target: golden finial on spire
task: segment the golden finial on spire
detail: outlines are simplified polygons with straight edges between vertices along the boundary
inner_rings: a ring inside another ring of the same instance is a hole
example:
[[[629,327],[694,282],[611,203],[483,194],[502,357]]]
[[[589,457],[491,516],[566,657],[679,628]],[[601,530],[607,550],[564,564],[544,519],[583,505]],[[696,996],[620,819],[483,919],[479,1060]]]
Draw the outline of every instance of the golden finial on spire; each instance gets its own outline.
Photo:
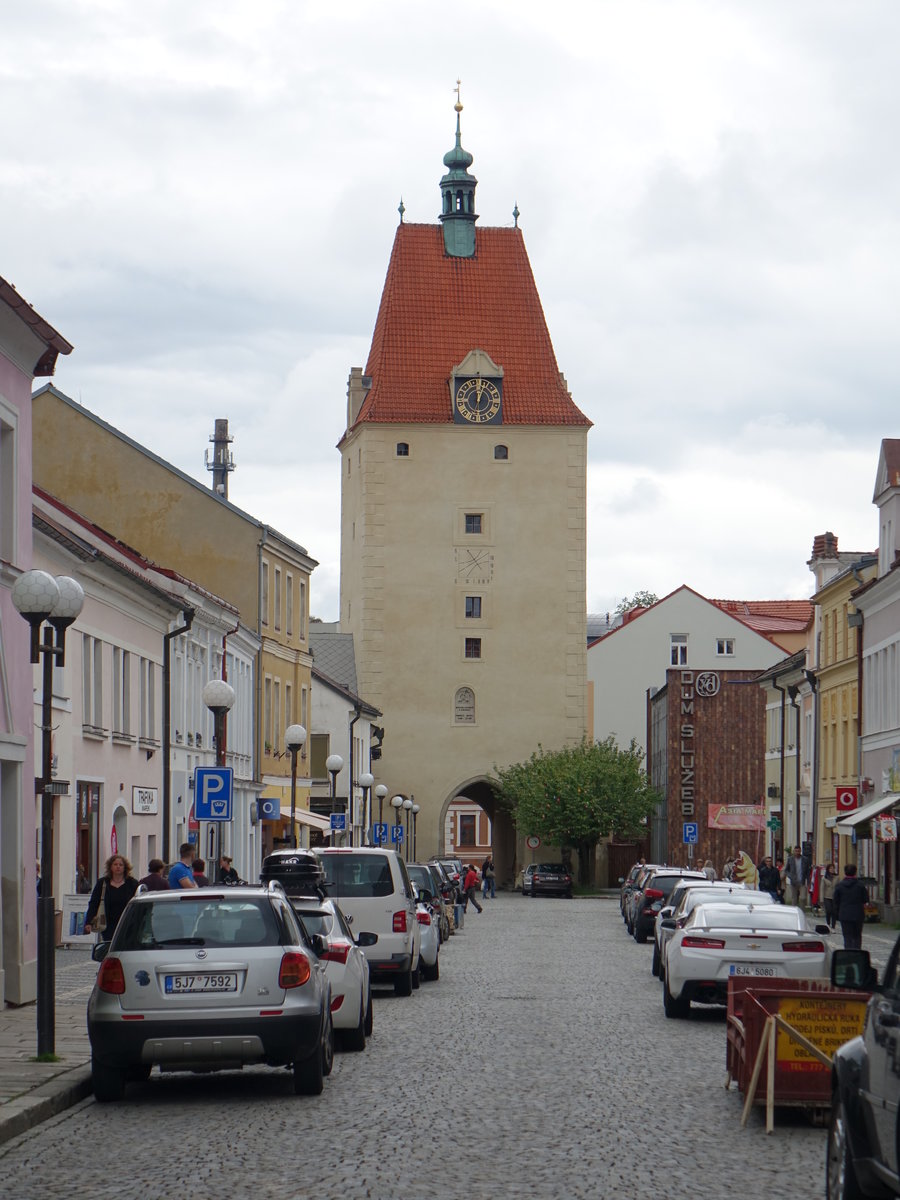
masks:
[[[457,101],[454,107],[455,111],[459,113],[463,110],[463,106],[461,103],[460,91],[461,85],[461,81],[458,77],[456,84],[455,91],[457,95]]]

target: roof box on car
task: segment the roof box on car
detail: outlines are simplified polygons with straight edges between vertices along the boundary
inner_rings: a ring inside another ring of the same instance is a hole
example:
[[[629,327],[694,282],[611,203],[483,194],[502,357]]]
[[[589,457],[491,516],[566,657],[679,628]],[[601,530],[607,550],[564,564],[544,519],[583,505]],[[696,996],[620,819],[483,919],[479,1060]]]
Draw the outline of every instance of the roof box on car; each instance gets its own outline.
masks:
[[[300,895],[325,894],[325,871],[317,858],[311,851],[300,849],[274,851],[264,859],[261,870],[261,881],[265,883],[274,880],[279,882],[287,894]]]

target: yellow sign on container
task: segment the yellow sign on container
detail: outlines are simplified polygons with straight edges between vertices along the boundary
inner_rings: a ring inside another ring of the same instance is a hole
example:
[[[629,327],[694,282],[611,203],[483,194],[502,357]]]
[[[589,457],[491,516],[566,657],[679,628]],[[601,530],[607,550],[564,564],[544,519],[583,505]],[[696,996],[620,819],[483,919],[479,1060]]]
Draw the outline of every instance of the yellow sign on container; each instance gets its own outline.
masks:
[[[831,1056],[845,1042],[862,1033],[866,1009],[866,1000],[818,997],[812,993],[807,996],[781,998],[779,1008],[780,1017],[821,1051]],[[786,1032],[779,1028],[777,1036],[776,1055],[778,1069],[784,1071],[827,1071],[827,1067],[816,1059]]]

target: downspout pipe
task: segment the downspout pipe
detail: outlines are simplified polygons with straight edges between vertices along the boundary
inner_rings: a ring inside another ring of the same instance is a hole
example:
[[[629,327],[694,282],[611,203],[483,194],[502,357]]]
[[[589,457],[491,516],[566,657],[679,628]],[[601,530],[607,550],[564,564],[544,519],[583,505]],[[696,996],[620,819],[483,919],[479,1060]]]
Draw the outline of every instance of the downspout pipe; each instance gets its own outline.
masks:
[[[788,690],[791,705],[795,712],[796,721],[795,744],[795,787],[796,845],[802,846],[802,832],[800,804],[800,710],[798,700],[799,688],[793,685],[789,685]]]
[[[182,613],[184,624],[164,634],[163,684],[163,806],[162,857],[167,866],[171,860],[171,840],[170,836],[171,816],[171,643],[173,639],[191,629],[195,613],[194,608],[186,607]]]

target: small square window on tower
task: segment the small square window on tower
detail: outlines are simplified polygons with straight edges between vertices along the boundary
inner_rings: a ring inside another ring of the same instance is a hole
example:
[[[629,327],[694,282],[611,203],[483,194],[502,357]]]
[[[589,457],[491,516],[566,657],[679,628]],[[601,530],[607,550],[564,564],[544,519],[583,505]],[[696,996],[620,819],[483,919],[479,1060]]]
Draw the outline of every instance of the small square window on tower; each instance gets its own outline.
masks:
[[[481,618],[482,612],[482,596],[465,596],[465,617],[468,619],[477,619]]]
[[[482,638],[473,638],[467,637],[465,640],[465,658],[470,659],[481,659],[481,650]]]
[[[465,513],[465,534],[482,534],[482,513]]]
[[[405,442],[398,442],[396,445],[396,457],[409,457],[409,444]]]

